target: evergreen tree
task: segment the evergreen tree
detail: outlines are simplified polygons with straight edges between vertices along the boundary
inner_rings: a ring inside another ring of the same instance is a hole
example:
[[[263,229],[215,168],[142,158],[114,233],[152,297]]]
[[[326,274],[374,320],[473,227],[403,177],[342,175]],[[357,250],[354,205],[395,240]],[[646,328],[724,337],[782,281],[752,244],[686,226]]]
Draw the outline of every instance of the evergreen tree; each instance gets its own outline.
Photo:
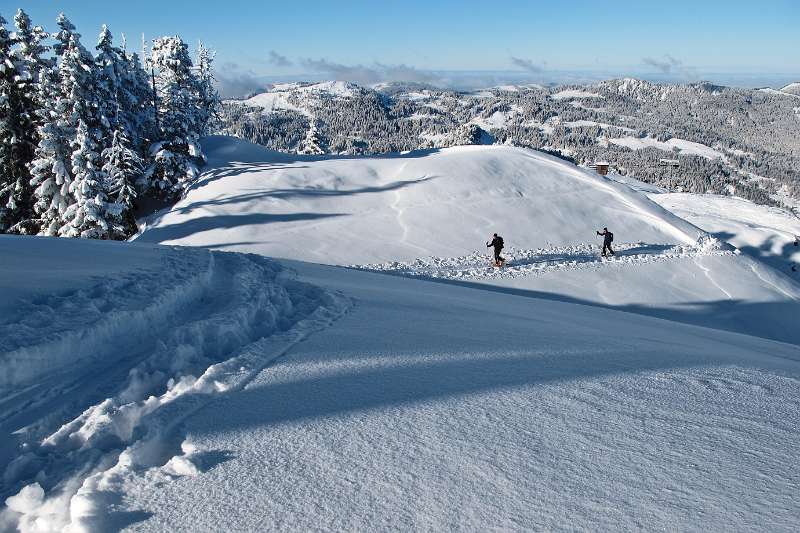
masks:
[[[305,139],[300,144],[298,151],[299,154],[320,155],[326,153],[322,147],[322,141],[316,124],[316,120],[311,119]]]
[[[96,48],[98,52],[95,61],[97,74],[95,88],[100,106],[98,110],[103,139],[107,139],[106,147],[110,145],[112,132],[117,130],[121,121],[126,129],[130,127],[127,114],[122,109],[136,107],[130,102],[132,98],[128,91],[128,87],[123,86],[126,67],[121,50],[113,46],[113,37],[106,25],[103,25]]]
[[[7,57],[3,67],[3,75],[8,81],[4,88],[5,101],[1,112],[4,134],[0,172],[0,231],[15,231],[21,233],[35,232],[36,228],[30,224],[33,200],[29,165],[33,158],[38,139],[37,127],[39,123],[38,110],[41,106],[39,87],[41,73],[49,68],[49,62],[44,56],[48,49],[42,42],[48,36],[40,26],[33,26],[27,14],[20,8],[14,18],[16,31],[9,36],[11,48],[6,48]]]
[[[214,52],[204,46],[201,41],[198,46],[197,58],[197,89],[199,101],[199,123],[201,135],[206,135],[209,123],[216,115],[217,108],[220,104],[220,98],[218,93],[214,87],[214,81],[212,66],[215,54]]]
[[[58,32],[52,34],[52,38],[57,41],[53,46],[53,50],[57,58],[62,57],[72,41],[74,36],[75,42],[80,42],[81,35],[75,32],[76,28],[66,16],[63,12],[59,14],[57,21]]]
[[[149,177],[152,194],[160,198],[175,199],[179,197],[185,188],[195,180],[199,174],[198,165],[205,161],[199,143],[199,135],[202,128],[202,115],[199,111],[201,105],[197,90],[197,80],[192,71],[193,66],[188,53],[187,45],[178,37],[165,37],[154,40],[151,52],[150,63],[157,71],[159,140],[151,146],[153,161],[147,172]]]
[[[6,21],[0,14],[0,233],[5,231],[18,220],[15,218],[19,215],[7,206],[12,198],[16,181],[13,177],[14,168],[13,135],[13,119],[10,112],[13,93],[15,71],[11,57],[11,39],[5,27]]]
[[[122,102],[121,106],[127,124],[132,146],[144,158],[147,154],[152,140],[156,137],[155,110],[153,102],[153,95],[150,77],[143,67],[139,56],[135,53],[123,55],[125,68],[123,84],[131,98]]]
[[[143,173],[143,163],[141,158],[132,147],[131,142],[127,137],[124,129],[119,127],[114,131],[111,146],[102,151],[102,158],[105,163],[102,168],[107,183],[106,188],[115,204],[109,211],[114,218],[115,224],[122,228],[122,234],[118,236],[115,235],[111,238],[125,238],[134,234],[137,230],[134,213],[137,194],[135,184],[138,177]]]
[[[44,100],[44,106],[41,111],[44,122],[39,128],[39,141],[31,167],[33,192],[35,201],[33,209],[36,216],[34,226],[41,235],[58,236],[58,229],[62,223],[62,215],[72,201],[69,190],[72,179],[70,168],[70,141],[75,132],[72,123],[72,112],[68,100],[62,93],[62,87],[54,82],[52,77],[45,76],[41,87]]]
[[[93,133],[82,117],[78,122],[71,160],[74,179],[70,185],[70,191],[75,201],[68,207],[63,216],[64,224],[59,230],[60,236],[104,239],[113,238],[124,234],[124,228],[114,220],[119,216],[118,206],[108,203],[103,184],[102,172],[98,165],[100,158],[97,149],[97,142]]]

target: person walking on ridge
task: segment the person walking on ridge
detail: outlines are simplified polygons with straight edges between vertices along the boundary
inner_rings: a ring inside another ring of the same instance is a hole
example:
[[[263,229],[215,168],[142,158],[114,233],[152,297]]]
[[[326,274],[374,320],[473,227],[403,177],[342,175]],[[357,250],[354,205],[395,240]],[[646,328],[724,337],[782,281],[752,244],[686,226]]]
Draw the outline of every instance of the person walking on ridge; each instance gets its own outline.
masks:
[[[487,247],[494,247],[494,265],[497,267],[501,267],[506,260],[500,254],[504,246],[503,238],[494,233],[493,238],[491,242],[487,243]]]
[[[606,257],[608,252],[611,256],[616,255],[615,254],[610,244],[613,242],[613,233],[607,230],[609,228],[604,227],[602,232],[597,231],[597,235],[604,237],[602,251],[602,256]]]

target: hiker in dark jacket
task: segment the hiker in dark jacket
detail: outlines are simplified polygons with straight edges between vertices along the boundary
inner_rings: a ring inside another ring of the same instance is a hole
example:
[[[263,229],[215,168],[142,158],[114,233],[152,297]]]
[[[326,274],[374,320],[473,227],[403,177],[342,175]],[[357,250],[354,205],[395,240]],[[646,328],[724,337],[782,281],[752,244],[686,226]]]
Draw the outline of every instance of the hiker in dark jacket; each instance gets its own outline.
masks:
[[[613,242],[613,233],[609,231],[605,226],[602,232],[597,231],[597,235],[604,236],[602,254],[603,257],[606,257],[608,251],[611,255],[615,255],[611,247],[611,243]]]
[[[494,247],[494,258],[496,266],[501,266],[505,260],[500,254],[500,253],[504,246],[503,238],[494,233],[493,238],[491,242],[487,243],[487,247]]]

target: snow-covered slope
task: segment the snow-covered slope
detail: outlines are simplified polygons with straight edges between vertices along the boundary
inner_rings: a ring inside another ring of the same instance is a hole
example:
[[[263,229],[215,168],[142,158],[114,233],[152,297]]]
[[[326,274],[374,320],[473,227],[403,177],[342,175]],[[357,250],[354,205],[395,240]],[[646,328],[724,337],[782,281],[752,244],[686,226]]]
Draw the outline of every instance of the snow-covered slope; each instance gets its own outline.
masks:
[[[781,88],[780,91],[786,93],[800,96],[800,82],[795,82],[787,85]]]
[[[799,520],[800,360],[797,282],[749,255],[740,253],[654,203],[643,193],[535,152],[502,147],[475,147],[373,158],[309,158],[279,154],[233,139],[213,138],[207,146],[211,162],[202,179],[176,207],[154,216],[136,242],[124,244],[0,236],[0,287],[15,296],[0,307],[0,466],[4,466],[0,530],[44,531],[415,530],[794,530]],[[488,267],[483,243],[493,230],[507,237],[509,264],[503,271]],[[594,230],[605,224],[615,232],[616,257],[599,259]],[[212,249],[251,251],[264,255],[226,253]]]
[[[538,152],[502,146],[470,146],[384,157],[305,158],[276,153],[240,140],[217,137],[206,143],[211,167],[187,197],[170,210],[153,217],[139,240],[159,243],[207,246],[321,263],[355,265],[384,272],[490,284],[601,305],[620,306],[630,310],[708,326],[719,327],[800,343],[791,312],[800,300],[800,286],[762,263],[737,254],[712,239],[697,243],[704,232],[629,187]],[[487,262],[485,241],[495,231],[504,236],[510,261],[507,268],[497,273]],[[620,253],[612,261],[600,262],[596,230],[605,226],[612,229]]]
[[[3,481],[0,496],[8,507],[0,517],[0,530],[5,531],[11,520],[25,531],[58,531],[70,521],[70,513],[88,512],[70,501],[89,473],[105,471],[112,463],[132,454],[140,460],[156,460],[172,448],[169,432],[184,417],[222,392],[241,388],[265,365],[306,335],[331,321],[350,305],[346,299],[293,279],[280,265],[263,257],[136,244],[45,238],[0,236],[0,255],[4,261],[0,282],[4,298],[0,312],[0,469]]]
[[[277,153],[237,139],[217,136],[206,143],[209,167],[196,187],[176,207],[151,219],[139,240],[169,244],[214,246],[329,264],[349,264],[393,260],[407,260],[430,255],[458,255],[477,249],[495,231],[505,235],[508,242],[527,248],[580,243],[593,240],[596,229],[612,224],[620,237],[660,243],[693,244],[702,232],[628,188],[539,152],[503,146],[469,146],[375,158],[306,158]]]
[[[22,294],[6,320],[38,306],[52,317],[67,305],[81,314],[75,332],[99,310],[111,318],[127,308],[123,296],[146,295],[135,281],[153,279],[151,297],[171,288],[154,280],[205,277],[204,264],[215,263],[212,287],[173,313],[155,316],[151,338],[180,340],[193,348],[172,343],[160,363],[135,357],[140,343],[118,343],[121,372],[85,365],[86,375],[72,382],[59,382],[46,396],[51,404],[83,398],[84,413],[74,407],[60,430],[55,420],[41,420],[32,428],[13,416],[31,417],[42,406],[38,394],[18,403],[15,394],[29,394],[24,387],[7,396],[2,430],[27,443],[5,474],[6,508],[0,516],[0,525],[25,531],[144,531],[486,529],[792,530],[798,519],[800,470],[794,460],[800,450],[800,355],[796,346],[583,305],[289,261],[282,266],[254,256],[132,245],[130,254],[107,272],[131,272],[132,279],[70,279],[76,293]],[[223,326],[244,319],[235,310],[261,301],[276,320],[288,316],[287,299],[295,302],[298,319],[241,348],[237,340],[220,350]],[[47,270],[41,262],[17,263],[16,247],[39,246],[40,257],[48,258],[49,239],[1,238],[0,244],[18,272]],[[153,396],[128,397],[136,372],[125,375],[129,364],[164,372]],[[172,362],[209,347],[215,355],[165,386]],[[113,243],[70,242],[73,267],[93,262],[86,246],[115,247]],[[123,264],[140,254],[138,267]]]
[[[311,83],[291,83],[274,85],[270,90],[253,96],[242,101],[246,105],[262,109],[267,113],[275,111],[294,111],[308,116],[312,115],[306,106],[309,102],[323,100],[329,98],[349,98],[364,90],[360,87],[351,83],[338,81]]]
[[[680,193],[654,194],[650,197],[657,203],[721,239],[729,242],[745,253],[764,261],[782,271],[791,271],[791,266],[796,265],[800,268],[800,218],[785,209],[757,205],[745,199],[715,195],[700,195]]]

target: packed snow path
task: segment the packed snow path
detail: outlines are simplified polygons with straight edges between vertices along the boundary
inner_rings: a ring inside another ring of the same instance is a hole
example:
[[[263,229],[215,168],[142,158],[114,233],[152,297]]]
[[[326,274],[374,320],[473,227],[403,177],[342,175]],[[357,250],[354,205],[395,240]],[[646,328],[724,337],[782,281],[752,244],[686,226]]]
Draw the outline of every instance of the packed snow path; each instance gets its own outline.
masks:
[[[64,269],[64,287],[75,284],[78,288],[41,295],[19,294],[0,324],[0,430],[2,434],[0,464],[3,474],[2,498],[22,529],[58,530],[69,523],[103,528],[107,517],[96,518],[95,512],[106,503],[95,486],[111,470],[116,475],[128,468],[141,468],[180,453],[179,424],[183,418],[218,395],[241,388],[264,367],[305,335],[328,324],[349,306],[348,299],[298,281],[275,262],[259,256],[186,249],[105,243],[101,252],[112,256],[123,247],[122,258],[142,265],[87,275],[79,272],[73,281],[69,271],[97,251],[98,243],[77,241],[72,247],[72,258],[51,239],[1,238],[0,247],[7,258],[19,254],[21,247],[33,247],[39,263],[27,265],[27,274],[36,280],[49,256],[62,253],[58,260]]]
[[[716,241],[711,240],[696,246],[684,245],[625,243],[614,245],[615,255],[602,258],[598,245],[587,244],[526,250],[510,248],[502,253],[506,261],[501,268],[494,267],[492,253],[479,251],[457,258],[422,258],[409,262],[390,262],[352,266],[353,268],[414,277],[437,279],[451,279],[478,280],[522,277],[558,271],[616,266],[623,266],[711,255],[735,255],[734,251]]]

